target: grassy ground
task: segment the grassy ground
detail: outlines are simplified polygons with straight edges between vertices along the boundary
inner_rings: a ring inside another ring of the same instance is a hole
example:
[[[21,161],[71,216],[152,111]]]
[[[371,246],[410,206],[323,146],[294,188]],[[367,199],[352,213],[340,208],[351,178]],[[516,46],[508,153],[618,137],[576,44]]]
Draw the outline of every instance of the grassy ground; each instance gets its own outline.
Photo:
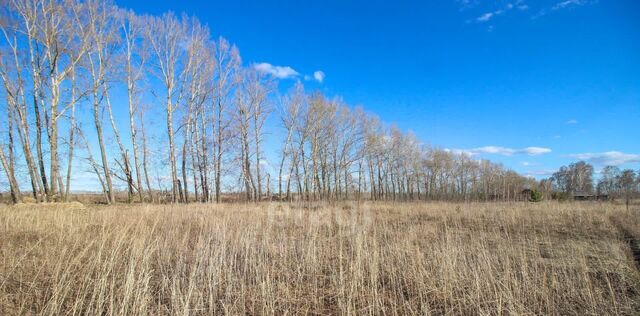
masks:
[[[492,203],[450,204],[446,203],[302,205],[271,204],[255,205],[204,205],[174,206],[160,205],[83,207],[77,204],[37,206],[0,207],[0,314],[85,314],[89,315],[132,314],[391,314],[574,314],[578,315],[637,314],[640,309],[640,273],[633,254],[640,236],[640,210],[599,203],[544,203]]]

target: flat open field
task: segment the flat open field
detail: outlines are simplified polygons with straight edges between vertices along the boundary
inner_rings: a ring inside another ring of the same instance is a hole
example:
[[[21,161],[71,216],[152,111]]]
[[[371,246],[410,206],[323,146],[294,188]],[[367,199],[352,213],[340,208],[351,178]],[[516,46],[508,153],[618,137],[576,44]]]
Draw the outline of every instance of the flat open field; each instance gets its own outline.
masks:
[[[0,314],[166,315],[213,314],[557,314],[595,315],[616,314],[637,314],[640,309],[640,273],[637,264],[640,210],[602,203],[433,203],[302,205],[274,204],[248,205],[152,205],[82,206],[78,204],[0,207]]]

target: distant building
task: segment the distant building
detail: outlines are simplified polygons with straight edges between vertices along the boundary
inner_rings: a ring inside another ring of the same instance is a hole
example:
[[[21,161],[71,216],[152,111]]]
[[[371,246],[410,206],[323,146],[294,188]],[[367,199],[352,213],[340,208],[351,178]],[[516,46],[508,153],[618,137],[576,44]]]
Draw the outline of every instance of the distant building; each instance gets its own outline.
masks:
[[[604,194],[595,194],[584,191],[577,191],[572,193],[572,196],[573,200],[580,201],[589,201],[604,200],[608,200],[608,195]]]
[[[531,197],[532,191],[532,190],[527,188],[521,191],[520,194],[519,200],[524,201],[529,201]]]

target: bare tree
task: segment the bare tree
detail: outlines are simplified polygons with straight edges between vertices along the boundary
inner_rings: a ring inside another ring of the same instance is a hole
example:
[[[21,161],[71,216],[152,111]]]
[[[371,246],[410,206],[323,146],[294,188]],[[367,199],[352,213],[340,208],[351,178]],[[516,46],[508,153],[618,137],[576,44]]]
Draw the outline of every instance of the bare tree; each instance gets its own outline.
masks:
[[[241,61],[238,49],[234,46],[230,45],[224,38],[220,38],[216,43],[214,53],[216,66],[214,76],[214,98],[212,99],[214,103],[214,130],[214,167],[215,189],[215,198],[218,203],[221,201],[222,160],[226,150],[226,144],[228,140],[228,129],[230,125],[230,120],[225,117],[228,108],[229,100],[239,81],[238,73]]]
[[[146,43],[148,42],[143,38],[144,32],[144,19],[137,16],[132,11],[121,11],[121,31],[123,35],[124,43],[123,51],[125,66],[124,70],[127,89],[128,110],[130,131],[132,148],[134,159],[134,168],[136,176],[137,190],[140,202],[144,202],[144,191],[141,177],[139,152],[135,119],[139,104],[138,95],[139,95],[138,84],[144,74],[146,62],[148,57]]]
[[[10,2],[11,9],[13,9],[21,21],[16,28],[16,33],[23,33],[28,47],[30,70],[29,78],[31,78],[32,88],[33,113],[35,118],[36,135],[36,150],[39,173],[36,177],[42,182],[39,185],[46,198],[50,195],[44,160],[42,136],[46,127],[42,121],[42,112],[44,110],[44,93],[42,86],[44,78],[40,77],[43,72],[45,55],[43,48],[41,30],[46,29],[39,25],[42,14],[46,13],[44,2],[36,1],[14,1]],[[14,43],[13,47],[15,53],[18,41],[14,36]],[[26,122],[26,113],[22,113],[21,122]],[[29,133],[22,132],[27,142]],[[26,148],[30,147],[30,144],[22,147]],[[16,57],[16,66],[18,66],[17,55]]]
[[[8,101],[7,104],[6,110],[7,114],[7,120],[6,124],[7,128],[8,144],[8,159],[6,153],[3,144],[0,144],[0,161],[7,177],[10,187],[10,194],[13,203],[17,203],[22,202],[22,198],[17,180],[16,181],[15,159],[13,137],[13,114],[14,110]]]
[[[182,183],[185,203],[189,201],[188,194],[188,188],[187,161],[190,156],[191,163],[196,200],[199,200],[198,191],[198,182],[196,174],[196,162],[197,158],[194,139],[197,116],[204,112],[201,110],[210,96],[211,92],[212,68],[207,66],[211,59],[210,58],[209,31],[195,20],[190,23],[186,47],[186,62],[188,66],[185,70],[183,87],[184,91],[185,113],[183,121],[183,126],[182,167]]]
[[[156,199],[151,185],[149,173],[148,168],[148,160],[149,150],[147,145],[147,141],[146,132],[144,125],[144,112],[141,108],[138,114],[139,114],[140,128],[141,135],[142,139],[142,167],[145,179],[145,182],[147,189],[151,202],[154,202]]]
[[[103,176],[106,184],[106,192],[108,199],[108,203],[115,203],[115,193],[113,189],[112,173],[109,167],[109,161],[107,155],[107,150],[105,144],[101,113],[104,105],[104,100],[107,103],[112,126],[115,127],[110,109],[110,103],[108,95],[107,76],[111,70],[116,42],[115,33],[115,29],[110,20],[110,9],[106,4],[95,1],[91,2],[87,2],[83,7],[74,7],[77,21],[85,20],[89,21],[87,25],[80,25],[80,29],[89,41],[89,48],[86,57],[86,67],[91,81],[90,92],[92,100],[93,118],[99,145]],[[118,138],[118,143],[121,143]]]
[[[568,194],[579,192],[591,193],[593,190],[593,166],[583,161],[573,163],[568,166],[562,166],[558,171],[553,174],[553,178],[559,190]]]
[[[291,92],[281,100],[281,110],[280,119],[282,124],[286,131],[286,138],[284,142],[281,155],[282,155],[278,173],[278,196],[279,200],[282,200],[282,182],[284,165],[289,155],[294,155],[293,138],[295,129],[299,119],[299,115],[305,101],[306,97],[304,93],[304,88],[301,83],[297,83]],[[290,183],[291,173],[291,169],[287,176],[287,182]],[[291,165],[293,166],[294,162],[292,160]],[[286,198],[289,198],[288,193]]]
[[[602,170],[600,179],[598,182],[597,188],[598,194],[605,194],[611,197],[616,197],[620,191],[619,184],[618,180],[621,174],[621,170],[615,166],[605,166]]]
[[[40,201],[43,197],[44,193],[43,184],[40,178],[39,172],[31,150],[30,131],[30,126],[27,116],[27,106],[26,82],[23,75],[23,64],[20,55],[19,46],[19,33],[20,27],[17,17],[6,15],[0,24],[0,30],[1,30],[7,45],[7,50],[0,55],[0,78],[2,81],[6,97],[7,106],[11,111],[12,115],[7,125],[12,125],[14,119],[17,124],[16,128],[26,162],[32,189],[32,194],[36,201]],[[5,56],[7,59],[5,63]]]
[[[159,18],[150,19],[147,24],[146,36],[150,43],[155,55],[156,68],[159,70],[158,75],[165,87],[167,132],[169,145],[169,158],[172,186],[171,196],[172,202],[176,202],[178,197],[179,183],[177,174],[175,148],[173,115],[181,101],[182,95],[182,87],[180,84],[189,65],[184,65],[184,58],[185,54],[184,45],[186,34],[186,26],[187,22],[185,18],[181,20],[171,13],[168,13]]]
[[[12,201],[13,203],[17,203],[22,202],[22,198],[19,187],[18,183],[15,176],[15,167],[12,163],[10,159],[8,160],[4,152],[4,148],[0,148],[0,159],[2,166],[9,181]]]
[[[635,171],[630,169],[626,169],[621,172],[618,178],[619,185],[624,195],[627,212],[629,209],[629,204],[631,199],[637,188]]]
[[[239,74],[243,76],[241,87],[236,92],[236,100],[235,104],[237,109],[235,113],[235,119],[238,137],[237,137],[240,147],[240,155],[239,159],[241,167],[243,182],[244,181],[246,200],[257,199],[256,194],[257,190],[252,172],[251,161],[251,147],[250,145],[252,112],[252,96],[250,91],[253,87],[249,81],[249,75],[245,75],[244,73],[252,70],[246,70]]]
[[[75,141],[75,133],[77,128],[76,123],[76,103],[77,99],[76,97],[77,93],[76,82],[76,72],[74,67],[71,73],[71,116],[69,126],[68,147],[67,168],[64,199],[67,203],[70,198],[71,177],[72,171],[74,153]]]
[[[41,35],[38,40],[41,44],[48,82],[46,94],[47,102],[43,102],[49,108],[45,112],[45,120],[47,124],[47,133],[49,141],[50,179],[49,185],[50,189],[49,196],[56,201],[59,197],[59,187],[61,182],[58,151],[59,131],[58,124],[60,119],[66,111],[70,109],[75,102],[68,102],[64,108],[58,108],[62,104],[61,95],[62,84],[68,79],[72,71],[85,55],[88,41],[87,34],[80,31],[87,20],[77,18],[73,10],[82,4],[69,5],[53,0],[41,2],[40,7],[42,13],[37,15],[38,30],[37,34]]]
[[[250,102],[253,125],[252,123],[255,151],[255,157],[257,186],[256,201],[260,201],[262,197],[262,177],[261,166],[263,162],[261,145],[263,141],[263,128],[266,120],[271,111],[269,104],[269,96],[275,88],[273,80],[267,77],[263,77],[258,71],[251,71],[248,73],[247,92],[250,96]]]

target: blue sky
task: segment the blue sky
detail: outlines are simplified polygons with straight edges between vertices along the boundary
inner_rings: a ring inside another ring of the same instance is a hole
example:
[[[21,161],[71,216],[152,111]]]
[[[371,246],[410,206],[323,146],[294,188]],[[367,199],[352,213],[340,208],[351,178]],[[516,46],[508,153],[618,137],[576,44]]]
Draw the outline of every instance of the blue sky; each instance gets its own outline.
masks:
[[[475,156],[501,162],[523,174],[544,177],[560,166],[582,158],[592,162],[597,170],[606,164],[616,164],[621,167],[640,168],[640,12],[639,1],[571,0],[525,1],[388,1],[115,1],[119,5],[141,13],[160,14],[169,10],[194,15],[210,27],[214,36],[223,36],[238,45],[245,64],[262,63],[280,67],[281,81],[280,88],[284,91],[297,80],[302,80],[309,89],[319,89],[329,95],[340,95],[350,104],[362,106],[386,122],[414,132],[422,140],[435,146],[469,152]],[[312,79],[315,71],[324,73],[322,82]],[[279,139],[274,136],[269,146],[277,146]]]

